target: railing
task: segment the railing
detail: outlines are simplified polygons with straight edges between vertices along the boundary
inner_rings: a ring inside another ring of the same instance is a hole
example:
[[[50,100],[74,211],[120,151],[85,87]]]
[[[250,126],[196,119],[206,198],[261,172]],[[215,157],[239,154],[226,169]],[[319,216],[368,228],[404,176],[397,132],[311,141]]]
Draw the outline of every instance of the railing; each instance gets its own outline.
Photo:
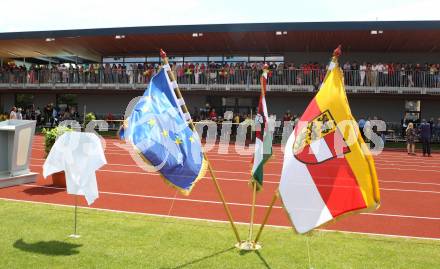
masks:
[[[70,70],[39,70],[21,71],[17,70],[7,71],[0,71],[0,87],[33,87],[37,86],[48,87],[75,87],[79,86],[90,87],[124,87],[128,86],[143,87],[148,83],[156,71],[152,70],[113,70],[109,71],[103,70],[88,71]],[[374,71],[344,70],[345,85],[353,91],[384,89],[412,88],[419,89],[425,93],[424,89],[439,89],[438,93],[440,94],[440,72],[410,71],[399,71],[391,73]],[[182,69],[173,71],[179,84],[189,85],[193,87],[202,86],[242,86],[247,90],[258,89],[258,85],[261,71],[252,69],[210,69],[186,72]],[[268,82],[269,87],[286,86],[304,87],[309,90],[317,89],[324,78],[326,71],[321,69],[306,70],[302,69],[282,69],[270,71]]]

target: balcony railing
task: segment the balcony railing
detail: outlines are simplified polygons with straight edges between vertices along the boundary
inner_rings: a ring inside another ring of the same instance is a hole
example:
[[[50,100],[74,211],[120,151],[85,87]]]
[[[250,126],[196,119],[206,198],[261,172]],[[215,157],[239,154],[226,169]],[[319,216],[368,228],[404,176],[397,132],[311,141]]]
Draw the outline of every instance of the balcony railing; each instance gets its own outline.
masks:
[[[23,71],[14,70],[0,72],[0,88],[98,88],[107,89],[132,88],[136,89],[145,88],[156,71],[152,70],[121,70],[113,71],[97,70],[93,71],[65,70],[55,70]],[[350,70],[344,72],[345,82],[348,92],[367,93],[371,92],[400,93],[440,94],[440,72],[408,71],[400,71],[392,73],[369,71]],[[216,90],[251,90],[259,91],[259,78],[261,71],[250,69],[208,69],[195,72],[184,72],[180,70],[174,71],[177,80],[183,89]],[[274,70],[270,72],[268,80],[269,90],[276,91],[312,91],[317,89],[324,78],[326,71],[319,69],[312,70],[298,69],[287,70]]]

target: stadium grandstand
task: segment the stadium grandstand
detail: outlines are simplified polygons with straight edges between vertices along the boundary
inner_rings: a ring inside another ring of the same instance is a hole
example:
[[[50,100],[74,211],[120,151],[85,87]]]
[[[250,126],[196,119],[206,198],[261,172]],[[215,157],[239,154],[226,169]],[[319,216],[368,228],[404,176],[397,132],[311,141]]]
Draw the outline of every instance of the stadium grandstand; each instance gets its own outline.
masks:
[[[209,119],[220,120],[225,111],[234,111],[238,122],[255,113],[260,92],[258,77],[264,64],[268,64],[270,69],[267,98],[269,111],[281,120],[292,120],[301,113],[319,87],[325,75],[330,53],[337,45],[342,44],[343,52],[340,64],[344,71],[346,87],[354,115],[359,119],[376,118],[386,121],[394,136],[398,134],[402,124],[409,121],[419,122],[424,117],[440,128],[440,21],[376,21],[370,22],[265,23],[163,26],[47,31],[0,33],[0,112],[8,113],[13,106],[21,107],[25,117],[39,117],[42,125],[49,124],[52,117],[83,119],[86,112],[93,112],[100,118],[110,120],[120,120],[130,99],[142,94],[160,65],[159,48],[165,49],[170,57],[171,65],[195,120]]]

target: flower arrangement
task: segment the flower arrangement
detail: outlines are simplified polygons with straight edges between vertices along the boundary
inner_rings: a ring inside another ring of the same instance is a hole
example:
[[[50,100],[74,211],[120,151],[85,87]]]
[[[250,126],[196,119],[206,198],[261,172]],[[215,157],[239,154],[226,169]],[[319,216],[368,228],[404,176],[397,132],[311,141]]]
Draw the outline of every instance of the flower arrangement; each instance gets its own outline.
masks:
[[[94,120],[96,120],[96,117],[94,113],[93,112],[89,112],[91,113],[86,114],[85,118],[84,127],[87,126],[88,123]]]
[[[55,142],[57,138],[66,132],[74,131],[70,128],[62,126],[59,126],[55,128],[49,130],[44,128],[42,131],[45,137],[45,148],[46,156],[48,155]]]

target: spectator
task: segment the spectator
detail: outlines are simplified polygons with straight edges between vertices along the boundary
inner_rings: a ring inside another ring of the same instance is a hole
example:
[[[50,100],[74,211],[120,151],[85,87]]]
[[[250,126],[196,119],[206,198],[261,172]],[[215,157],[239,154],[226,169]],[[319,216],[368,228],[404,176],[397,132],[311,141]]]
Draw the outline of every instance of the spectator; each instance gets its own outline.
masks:
[[[361,117],[359,121],[358,122],[359,127],[362,138],[365,140],[364,128],[366,123],[365,119]]]
[[[412,122],[410,122],[406,130],[406,131],[407,151],[408,155],[416,155],[415,150],[415,145],[416,133]]]
[[[364,86],[364,82],[366,74],[367,67],[365,62],[359,66],[360,80],[360,84],[358,85],[363,86]]]
[[[292,116],[289,110],[287,111],[286,112],[283,117],[283,123],[286,122],[290,122],[292,120]]]
[[[17,118],[17,109],[16,107],[12,107],[9,117],[10,120],[16,120]]]
[[[16,119],[19,120],[23,120],[22,108],[18,108],[17,110]]]
[[[423,147],[423,156],[426,156],[431,157],[431,144],[430,146],[431,140],[431,127],[429,123],[424,119],[423,119],[421,124],[420,127],[420,137],[422,141]]]
[[[434,137],[436,137],[437,142],[440,142],[440,118],[438,118],[437,122],[438,123],[434,125]]]
[[[217,121],[217,114],[214,108],[212,108],[209,114],[209,119],[213,121]]]

